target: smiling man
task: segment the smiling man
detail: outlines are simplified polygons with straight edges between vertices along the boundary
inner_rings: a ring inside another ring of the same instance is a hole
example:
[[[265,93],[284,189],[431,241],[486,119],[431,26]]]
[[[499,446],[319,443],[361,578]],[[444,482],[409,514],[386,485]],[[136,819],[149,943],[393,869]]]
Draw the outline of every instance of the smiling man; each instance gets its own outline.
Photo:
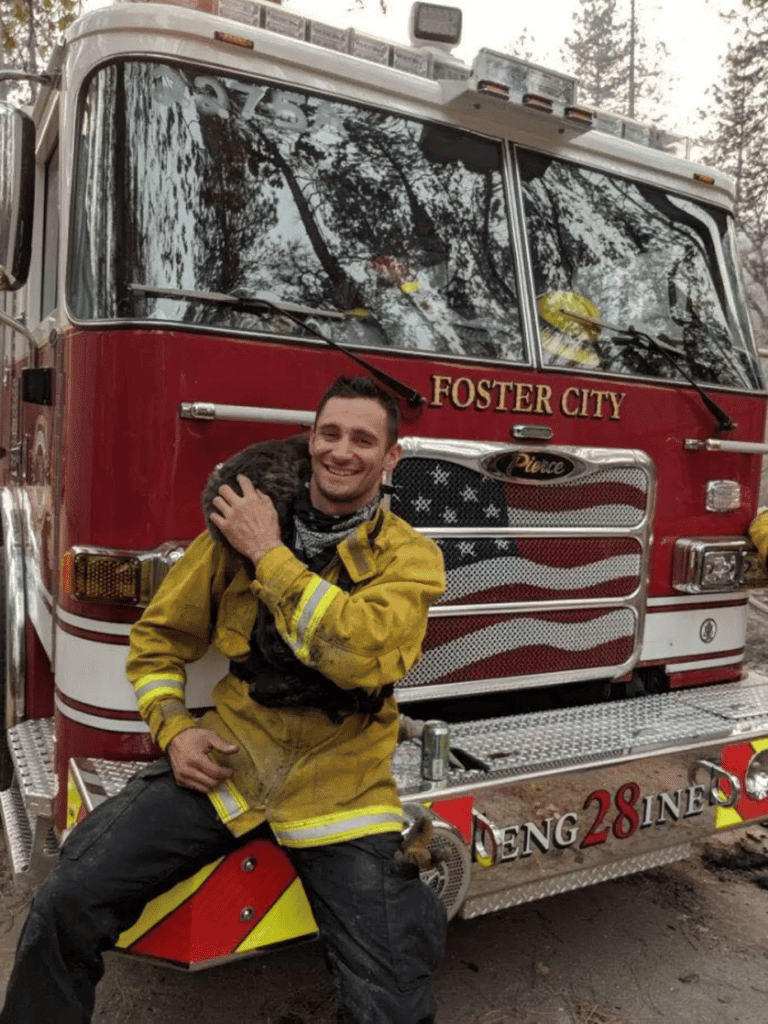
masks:
[[[399,460],[402,447],[397,443],[398,425],[397,406],[392,403],[385,406],[371,398],[353,397],[330,393],[319,406],[315,426],[310,436],[309,449],[312,462],[312,474],[310,482],[310,497],[314,507],[328,514],[349,513],[378,499],[382,473],[392,471]],[[350,393],[355,387],[337,385],[337,392]]]
[[[102,954],[137,918],[147,900],[268,828],[292,860],[309,898],[336,982],[339,1024],[430,1024],[435,1018],[430,984],[444,947],[445,916],[438,898],[419,880],[417,867],[396,856],[401,846],[401,809],[390,765],[399,726],[393,687],[418,659],[430,605],[445,588],[442,561],[436,546],[380,505],[382,476],[397,464],[399,412],[396,403],[367,378],[340,378],[322,399],[309,441],[311,475],[294,496],[290,544],[284,544],[275,505],[244,476],[219,490],[210,520],[241,557],[236,566],[227,548],[205,532],[190,545],[132,631],[128,668],[141,712],[166,757],[152,764],[77,827],[63,847],[60,862],[38,894],[23,933],[0,1024],[47,1020],[55,1024],[82,1024],[92,1018],[95,985],[103,973]],[[229,671],[213,690],[214,709],[197,721],[184,706],[185,665],[202,657],[211,645],[230,660]]]

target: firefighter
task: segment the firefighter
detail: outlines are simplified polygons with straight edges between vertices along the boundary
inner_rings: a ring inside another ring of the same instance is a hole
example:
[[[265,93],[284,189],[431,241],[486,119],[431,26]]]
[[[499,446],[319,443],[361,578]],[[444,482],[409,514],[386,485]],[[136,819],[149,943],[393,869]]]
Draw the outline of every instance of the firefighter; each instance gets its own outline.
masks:
[[[337,1021],[346,1024],[428,1024],[434,1020],[431,979],[444,951],[445,916],[441,903],[401,852],[401,809],[389,762],[397,740],[398,715],[392,689],[418,658],[429,606],[444,590],[444,569],[438,548],[380,505],[382,475],[399,460],[397,404],[368,378],[340,378],[322,399],[308,445],[311,474],[293,502],[293,540],[284,544],[274,503],[242,474],[236,487],[224,484],[213,499],[209,531],[198,537],[168,576],[131,634],[128,670],[141,712],[166,756],[144,768],[119,794],[101,804],[68,836],[58,864],[34,901],[20,941],[0,1024],[47,1020],[54,1024],[80,1024],[91,1019],[104,951],[137,920],[146,902],[269,827],[298,870],[317,922],[338,993]],[[230,660],[230,671],[213,691],[215,708],[196,721],[184,705],[185,665],[200,658],[211,644]],[[239,554],[235,568],[228,545]]]

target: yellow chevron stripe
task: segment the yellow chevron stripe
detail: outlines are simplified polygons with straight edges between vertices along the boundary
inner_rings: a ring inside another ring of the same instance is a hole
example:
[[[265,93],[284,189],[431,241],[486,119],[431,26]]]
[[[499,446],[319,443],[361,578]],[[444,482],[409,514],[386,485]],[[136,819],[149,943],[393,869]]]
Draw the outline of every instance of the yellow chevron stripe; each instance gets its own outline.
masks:
[[[83,806],[82,798],[74,779],[71,773],[68,773],[67,797],[66,820],[66,828],[71,828],[77,823],[79,814]]]
[[[308,935],[316,933],[318,929],[300,880],[296,878],[255,927],[238,946],[234,952],[241,953]]]
[[[179,883],[171,889],[152,900],[145,907],[139,919],[132,927],[121,934],[115,945],[120,948],[128,948],[157,924],[168,916],[191,897],[204,883],[222,862],[223,857],[200,869],[195,875]]]
[[[738,825],[743,823],[743,819],[733,807],[727,808],[718,807],[716,811],[716,829],[724,828]]]
[[[761,738],[751,742],[751,745],[757,754],[758,753],[768,749],[768,738]]]

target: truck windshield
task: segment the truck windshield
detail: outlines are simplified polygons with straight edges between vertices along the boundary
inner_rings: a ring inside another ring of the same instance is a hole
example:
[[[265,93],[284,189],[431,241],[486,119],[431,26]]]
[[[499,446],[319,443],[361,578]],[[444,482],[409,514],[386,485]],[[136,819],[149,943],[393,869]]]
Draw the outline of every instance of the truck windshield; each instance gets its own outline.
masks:
[[[88,81],[79,113],[68,296],[77,320],[151,320],[203,329],[297,335],[302,330],[279,313],[205,300],[212,293],[233,298],[263,295],[278,306],[342,313],[344,318],[317,320],[323,331],[339,344],[406,349],[477,359],[522,363],[534,361],[521,330],[520,287],[511,235],[502,141],[269,83],[175,63],[128,60],[102,66]],[[572,311],[672,340],[681,351],[680,365],[699,383],[755,389],[762,386],[736,269],[732,223],[724,211],[646,184],[528,150],[515,149],[540,325],[542,360],[549,367],[668,380],[684,379],[662,352],[599,332],[587,333],[556,315],[561,302],[576,302]]]
[[[89,81],[80,111],[69,293],[71,310],[78,320],[147,319],[217,329],[296,334],[298,329],[277,312],[256,312],[206,300],[199,293],[270,297],[277,303],[351,313],[347,319],[321,321],[323,330],[339,343],[394,347],[517,362],[525,360],[503,177],[501,143],[464,132],[268,84],[174,64],[128,61],[101,67]]]
[[[668,339],[680,349],[679,363],[697,383],[756,389],[762,385],[735,262],[732,223],[723,211],[657,188],[534,152],[520,151],[518,156],[536,294],[542,316],[541,335],[545,364],[575,366],[640,377],[683,379],[673,363],[661,351],[612,335],[610,331],[569,333],[558,319],[558,306],[577,300],[573,311]]]

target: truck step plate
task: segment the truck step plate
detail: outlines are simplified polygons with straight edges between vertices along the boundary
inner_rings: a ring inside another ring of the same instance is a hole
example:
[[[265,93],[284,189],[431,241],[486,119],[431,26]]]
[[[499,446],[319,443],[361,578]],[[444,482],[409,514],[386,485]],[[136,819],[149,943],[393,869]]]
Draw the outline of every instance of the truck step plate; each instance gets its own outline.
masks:
[[[7,849],[9,853],[14,877],[24,874],[29,870],[32,844],[32,834],[29,822],[18,786],[14,779],[14,784],[7,790],[0,792],[0,802]]]
[[[9,746],[20,794],[29,816],[53,816],[53,802],[57,788],[53,762],[54,724],[52,719],[26,721],[10,729],[8,735]]]
[[[118,762],[97,758],[87,758],[82,757],[71,759],[69,765],[70,784],[74,784],[75,792],[70,791],[68,801],[67,825],[72,825],[91,812],[103,801],[119,792],[133,775],[143,766],[144,762]]]
[[[489,765],[489,771],[451,769],[445,788],[454,791],[465,788],[475,790],[480,786],[562,772],[569,768],[586,767],[761,735],[768,735],[768,676],[751,673],[746,679],[736,683],[572,708],[545,711],[451,725],[451,744],[462,749]],[[420,745],[404,742],[397,750],[393,761],[400,794],[409,799],[435,790],[420,778]]]
[[[461,908],[460,916],[465,919],[476,917],[533,901],[572,891],[640,872],[662,867],[692,857],[692,846],[689,842],[675,846],[661,849],[641,855],[564,874],[541,878],[498,891],[470,895]]]
[[[42,880],[58,854],[58,843],[55,831],[47,816],[30,818],[18,785],[15,780],[8,790],[0,792],[0,805],[7,848],[10,858],[14,883],[34,885]]]

